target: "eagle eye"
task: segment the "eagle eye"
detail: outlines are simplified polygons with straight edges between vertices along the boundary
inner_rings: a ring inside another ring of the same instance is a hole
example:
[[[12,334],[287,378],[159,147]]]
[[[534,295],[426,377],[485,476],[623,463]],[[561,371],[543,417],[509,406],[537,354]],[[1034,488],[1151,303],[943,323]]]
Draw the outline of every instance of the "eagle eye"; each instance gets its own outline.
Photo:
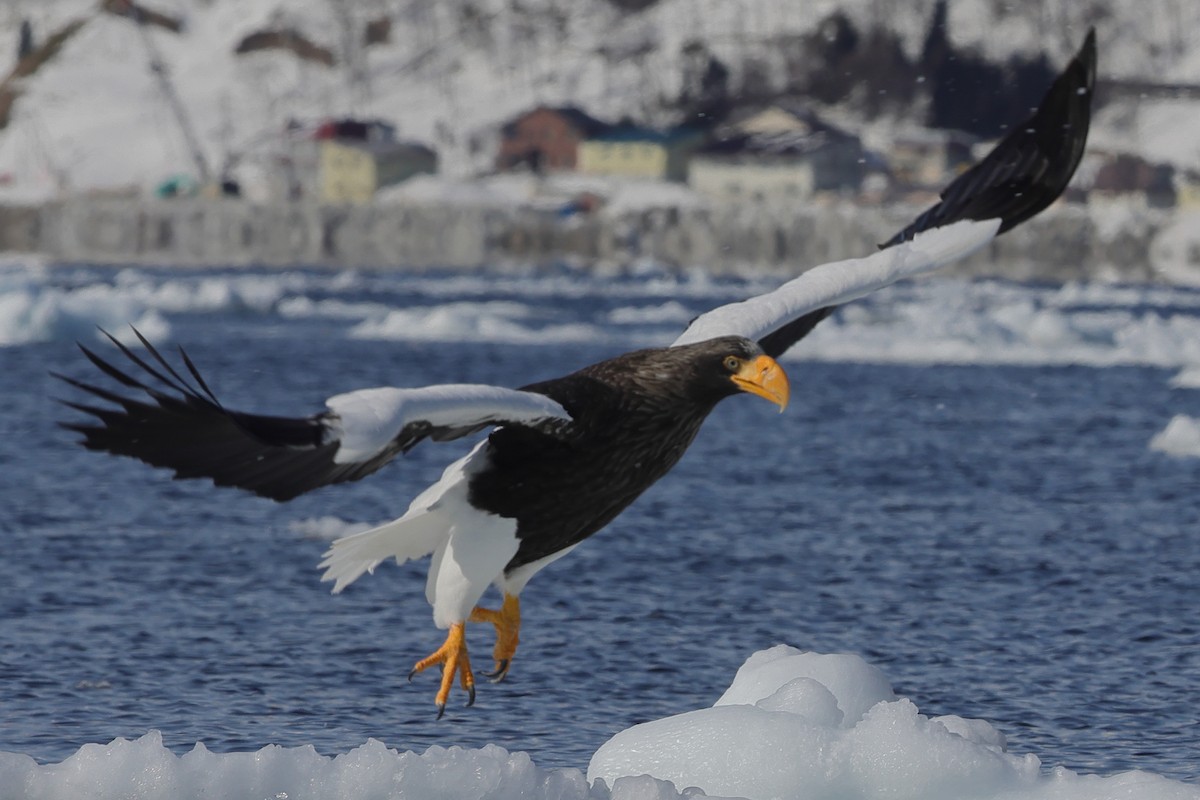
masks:
[[[724,365],[729,371],[734,372],[738,371],[740,369],[742,362],[737,356],[729,355],[724,360]]]

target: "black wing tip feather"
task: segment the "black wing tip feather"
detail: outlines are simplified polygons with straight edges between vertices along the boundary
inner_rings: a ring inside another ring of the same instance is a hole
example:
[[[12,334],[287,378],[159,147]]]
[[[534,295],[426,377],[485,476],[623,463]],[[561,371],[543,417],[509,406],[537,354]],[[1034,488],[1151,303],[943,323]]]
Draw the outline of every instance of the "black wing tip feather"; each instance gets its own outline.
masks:
[[[941,194],[941,200],[879,247],[884,248],[907,241],[920,232],[961,220],[1001,219],[999,235],[1041,212],[1060,196],[1073,176],[1082,156],[1089,130],[1097,64],[1095,28],[1089,28],[1080,49],[1051,85],[1035,113],[1003,138],[985,158],[951,182]]]
[[[57,425],[84,437],[78,443],[87,449],[133,458],[171,471],[175,479],[208,479],[218,486],[239,488],[281,503],[324,485],[360,479],[391,459],[388,453],[362,463],[338,463],[333,459],[339,445],[328,437],[328,413],[296,418],[251,414],[225,409],[184,350],[178,350],[190,382],[136,328],[133,333],[147,350],[144,358],[106,331],[100,330],[132,365],[116,366],[81,343],[76,343],[93,366],[128,391],[123,393],[52,371],[51,376],[109,406],[62,400],[57,401],[89,418],[82,421],[62,421]]]
[[[1095,29],[1090,27],[1080,49],[1051,85],[1035,113],[1005,136],[984,159],[950,183],[942,192],[940,201],[879,247],[883,249],[907,241],[920,232],[961,220],[1001,219],[999,235],[1044,210],[1063,193],[1081,160],[1089,129],[1097,62]],[[767,354],[778,357],[810,332],[833,308],[821,308],[789,323],[758,340]]]

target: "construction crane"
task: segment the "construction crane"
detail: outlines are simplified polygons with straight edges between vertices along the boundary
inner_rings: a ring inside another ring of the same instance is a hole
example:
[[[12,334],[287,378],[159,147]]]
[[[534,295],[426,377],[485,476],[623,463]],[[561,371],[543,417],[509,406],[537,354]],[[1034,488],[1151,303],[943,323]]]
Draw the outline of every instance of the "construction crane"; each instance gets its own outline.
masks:
[[[210,182],[211,174],[205,157],[185,106],[176,91],[167,66],[148,31],[141,7],[136,3],[129,3],[129,15],[137,26],[148,55],[151,71],[155,76],[168,105],[178,124],[196,167],[199,181],[202,185]]]

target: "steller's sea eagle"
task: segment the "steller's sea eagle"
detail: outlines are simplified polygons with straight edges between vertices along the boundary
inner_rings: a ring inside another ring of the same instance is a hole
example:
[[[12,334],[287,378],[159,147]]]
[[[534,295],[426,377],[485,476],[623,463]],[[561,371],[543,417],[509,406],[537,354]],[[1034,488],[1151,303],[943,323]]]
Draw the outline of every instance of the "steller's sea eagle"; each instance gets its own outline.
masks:
[[[473,703],[476,689],[464,635],[466,622],[486,622],[496,629],[493,681],[505,678],[518,645],[521,591],[534,574],[606,525],[677,463],[718,401],[744,391],[786,407],[790,386],[776,359],[839,305],[899,280],[924,273],[975,251],[1056,200],[1074,173],[1086,142],[1095,74],[1095,34],[1090,31],[1080,51],[1055,81],[1035,114],[1011,130],[981,162],[955,179],[933,206],[871,256],[815,267],[767,294],[717,308],[696,318],[671,346],[626,353],[562,377],[512,389],[478,385],[364,389],[330,397],[323,412],[295,419],[225,409],[183,350],[178,371],[143,338],[145,357],[112,340],[136,369],[130,374],[82,347],[93,364],[128,391],[106,389],[64,376],[56,376],[110,405],[66,403],[94,419],[64,425],[83,435],[82,445],[173,470],[176,478],[206,478],[282,502],[324,485],[362,478],[426,439],[445,441],[492,429],[468,455],[456,461],[393,522],[335,541],[320,565],[335,594],[389,558],[402,562],[431,555],[426,591],[437,627],[449,630],[443,646],[417,663],[409,677],[439,664],[443,670],[436,701],[440,718],[456,678]],[[499,587],[504,599],[497,610],[477,605],[490,584]]]

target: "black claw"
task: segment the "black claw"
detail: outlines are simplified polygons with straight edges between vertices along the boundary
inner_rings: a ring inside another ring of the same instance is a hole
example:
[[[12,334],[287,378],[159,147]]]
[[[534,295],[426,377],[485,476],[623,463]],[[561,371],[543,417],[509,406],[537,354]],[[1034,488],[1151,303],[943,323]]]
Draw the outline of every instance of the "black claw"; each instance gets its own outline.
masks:
[[[418,674],[418,670],[414,669],[408,674],[407,678],[408,682],[412,682],[415,675]]]
[[[469,697],[465,707],[471,707],[475,704],[476,698],[476,690],[474,685],[471,685],[468,689]]]
[[[445,703],[437,703],[438,712],[436,720],[440,720],[444,716],[445,710]]]
[[[496,670],[490,673],[484,673],[491,683],[498,683],[504,680],[509,670],[510,662],[507,658],[498,663]]]

